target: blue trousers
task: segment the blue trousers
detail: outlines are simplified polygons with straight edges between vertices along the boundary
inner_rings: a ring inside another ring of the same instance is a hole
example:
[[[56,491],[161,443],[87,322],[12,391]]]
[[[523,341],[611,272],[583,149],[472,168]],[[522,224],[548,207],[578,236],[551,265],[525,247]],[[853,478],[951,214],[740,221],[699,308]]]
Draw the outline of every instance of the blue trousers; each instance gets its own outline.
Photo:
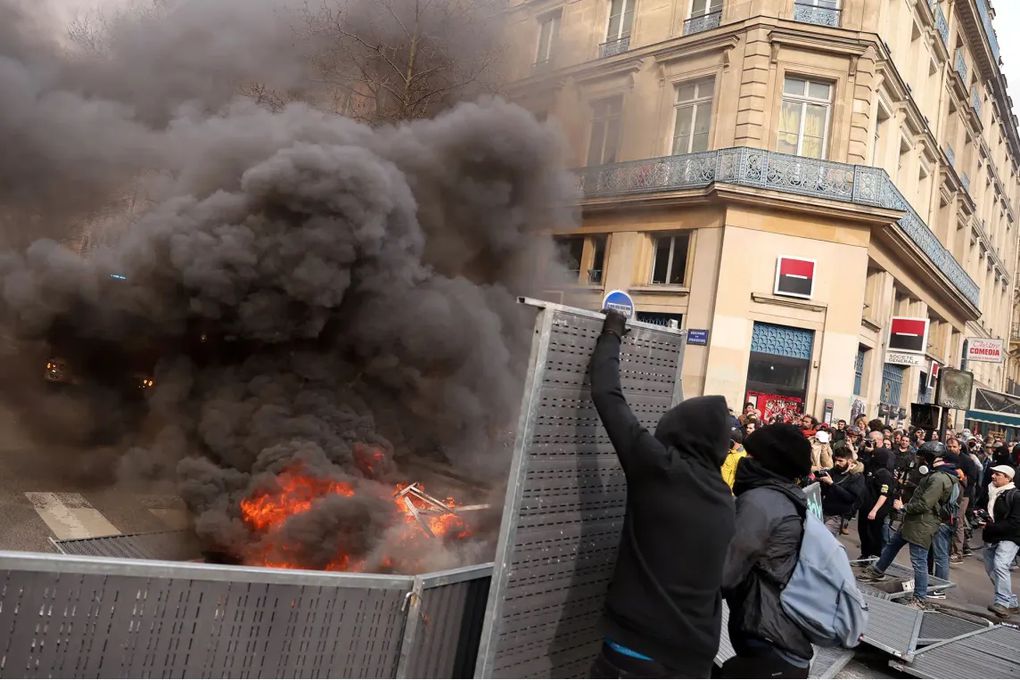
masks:
[[[928,586],[928,549],[918,545],[910,543],[903,538],[901,530],[897,530],[890,538],[889,542],[884,548],[881,556],[875,565],[875,569],[880,572],[884,572],[894,560],[898,553],[905,545],[909,546],[910,559],[914,574],[914,593],[916,598],[924,600],[927,596]],[[947,554],[947,572],[948,570],[948,552]]]

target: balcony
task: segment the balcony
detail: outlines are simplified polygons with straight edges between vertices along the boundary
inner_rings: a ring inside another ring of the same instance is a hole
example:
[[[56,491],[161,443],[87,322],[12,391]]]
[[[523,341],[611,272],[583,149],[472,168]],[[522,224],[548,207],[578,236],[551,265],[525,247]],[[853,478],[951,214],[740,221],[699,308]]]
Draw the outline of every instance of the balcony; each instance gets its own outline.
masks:
[[[938,0],[929,0],[929,6],[935,18],[935,27],[945,45],[948,49],[949,41],[949,28],[947,19]]]
[[[840,9],[819,6],[803,3],[795,3],[793,19],[796,21],[831,27],[840,27]]]
[[[600,58],[605,58],[614,56],[625,52],[629,50],[630,36],[628,35],[615,40],[608,41],[603,43],[599,46],[599,54]]]
[[[714,28],[718,27],[721,22],[721,10],[700,15],[692,17],[684,22],[683,31],[683,35],[690,35]]]
[[[956,73],[957,73],[965,84],[967,82],[968,70],[962,49],[957,49],[955,56],[955,62],[954,64]]]
[[[989,46],[996,62],[1000,60],[1000,51],[996,34],[993,27],[988,5],[986,0],[976,0],[977,9],[984,29],[988,39]]]
[[[583,196],[592,198],[704,188],[717,182],[759,188],[900,211],[906,214],[897,221],[901,232],[926,255],[934,270],[942,272],[963,297],[977,308],[979,304],[979,288],[908,203],[884,170],[879,168],[798,157],[747,147],[737,147],[712,151],[589,167],[579,171],[579,185]]]

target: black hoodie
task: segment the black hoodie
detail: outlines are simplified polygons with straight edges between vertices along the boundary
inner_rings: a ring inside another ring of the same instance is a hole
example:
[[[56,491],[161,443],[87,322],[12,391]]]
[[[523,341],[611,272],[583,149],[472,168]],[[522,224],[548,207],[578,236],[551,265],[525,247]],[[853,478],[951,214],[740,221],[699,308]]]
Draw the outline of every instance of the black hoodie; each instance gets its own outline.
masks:
[[[884,448],[875,449],[874,454],[865,465],[865,493],[860,509],[862,516],[866,516],[874,506],[880,496],[886,496],[887,500],[876,514],[876,521],[884,520],[892,508],[892,500],[898,492],[896,478],[894,474],[897,461],[895,455],[891,450]]]
[[[661,416],[654,437],[639,422],[624,399],[619,376],[619,337],[605,333],[599,338],[591,363],[591,396],[626,474],[628,493],[625,523],[614,575],[607,595],[604,625],[606,638],[652,658],[670,669],[674,677],[708,677],[718,648],[721,618],[720,586],[726,549],[734,533],[734,505],[730,491],[719,472],[729,448],[728,409],[723,397],[701,397],[684,401]]]

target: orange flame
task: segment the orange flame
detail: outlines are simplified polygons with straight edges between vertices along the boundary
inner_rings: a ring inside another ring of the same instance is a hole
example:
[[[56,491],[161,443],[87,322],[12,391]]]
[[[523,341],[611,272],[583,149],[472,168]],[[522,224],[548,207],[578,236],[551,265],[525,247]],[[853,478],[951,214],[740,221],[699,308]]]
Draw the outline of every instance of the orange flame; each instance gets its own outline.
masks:
[[[246,524],[261,537],[246,556],[246,563],[267,567],[295,569],[310,568],[294,559],[295,549],[279,540],[276,530],[290,518],[308,511],[317,500],[332,494],[353,498],[357,492],[351,483],[319,478],[309,475],[299,463],[277,474],[275,489],[259,491],[240,502],[241,515]],[[451,513],[440,514],[433,505],[412,495],[394,498],[393,524],[400,527],[398,543],[404,546],[421,546],[432,540],[405,503],[410,502],[418,513],[421,522],[427,525],[436,540],[463,540],[473,535],[462,517]],[[326,565],[315,565],[327,571],[359,572],[366,568],[366,562],[341,549]],[[384,556],[371,568],[384,572],[414,569],[415,565],[408,562],[409,556]],[[381,462],[384,455],[381,450],[365,447],[359,459],[364,473],[370,474],[373,466],[364,464]],[[448,508],[455,509],[458,505],[452,497],[443,501]],[[400,492],[409,485],[401,483],[395,490]],[[424,492],[424,487],[418,483],[418,489]]]
[[[243,519],[256,530],[264,532],[280,525],[293,515],[300,514],[310,509],[314,501],[327,495],[336,494],[348,497],[354,496],[354,489],[349,483],[321,479],[305,475],[302,466],[298,465],[285,470],[276,477],[277,490],[261,492],[241,501],[240,505]]]

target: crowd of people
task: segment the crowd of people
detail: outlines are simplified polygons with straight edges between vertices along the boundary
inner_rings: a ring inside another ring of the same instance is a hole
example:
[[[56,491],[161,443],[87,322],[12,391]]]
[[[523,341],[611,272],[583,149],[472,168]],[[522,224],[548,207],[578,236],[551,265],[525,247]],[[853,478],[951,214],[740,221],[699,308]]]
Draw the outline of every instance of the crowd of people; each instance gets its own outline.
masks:
[[[663,414],[653,434],[643,427],[628,405],[620,383],[620,349],[628,330],[623,315],[608,311],[590,366],[591,397],[627,478],[627,507],[616,566],[605,604],[603,647],[592,669],[592,678],[675,677],[808,677],[814,642],[854,646],[863,630],[866,610],[838,537],[849,532],[855,520],[861,541],[861,557],[875,560],[859,578],[878,583],[902,548],[908,547],[915,578],[910,606],[926,610],[945,593],[928,587],[930,573],[946,580],[951,565],[974,553],[977,531],[982,530],[984,562],[995,592],[990,611],[1003,618],[1020,612],[1011,586],[1010,569],[1020,549],[1020,506],[1013,483],[1020,447],[947,429],[944,438],[920,428],[896,429],[879,420],[838,421],[831,427],[806,414],[795,423],[784,417],[765,424],[752,403],[735,417],[721,396],[688,399]],[[736,654],[719,667],[714,662],[719,643],[723,599],[729,607],[728,634]],[[826,530],[810,516],[804,487],[819,483]],[[802,567],[808,547],[827,559],[820,561],[847,578]],[[826,619],[837,622],[821,631],[810,623]]]
[[[927,587],[932,575],[948,581],[950,567],[971,556],[980,531],[985,568],[994,587],[994,600],[988,610],[1003,618],[1020,613],[1010,582],[1010,569],[1020,549],[1020,504],[1013,504],[1014,476],[1020,465],[1020,443],[1007,444],[1001,438],[976,436],[968,429],[947,429],[943,438],[938,431],[915,427],[893,428],[882,420],[859,417],[851,425],[842,419],[830,426],[804,414],[798,422],[803,435],[812,445],[812,473],[803,481],[821,484],[825,522],[834,535],[848,534],[855,519],[860,540],[860,558],[877,560],[862,578],[869,581],[885,581],[887,568],[903,548],[907,546],[914,572],[914,595],[910,606],[930,609],[932,600],[946,599],[944,590]],[[732,419],[731,449],[723,468],[724,479],[743,454],[742,440],[761,427],[759,411],[749,402],[740,415]]]

